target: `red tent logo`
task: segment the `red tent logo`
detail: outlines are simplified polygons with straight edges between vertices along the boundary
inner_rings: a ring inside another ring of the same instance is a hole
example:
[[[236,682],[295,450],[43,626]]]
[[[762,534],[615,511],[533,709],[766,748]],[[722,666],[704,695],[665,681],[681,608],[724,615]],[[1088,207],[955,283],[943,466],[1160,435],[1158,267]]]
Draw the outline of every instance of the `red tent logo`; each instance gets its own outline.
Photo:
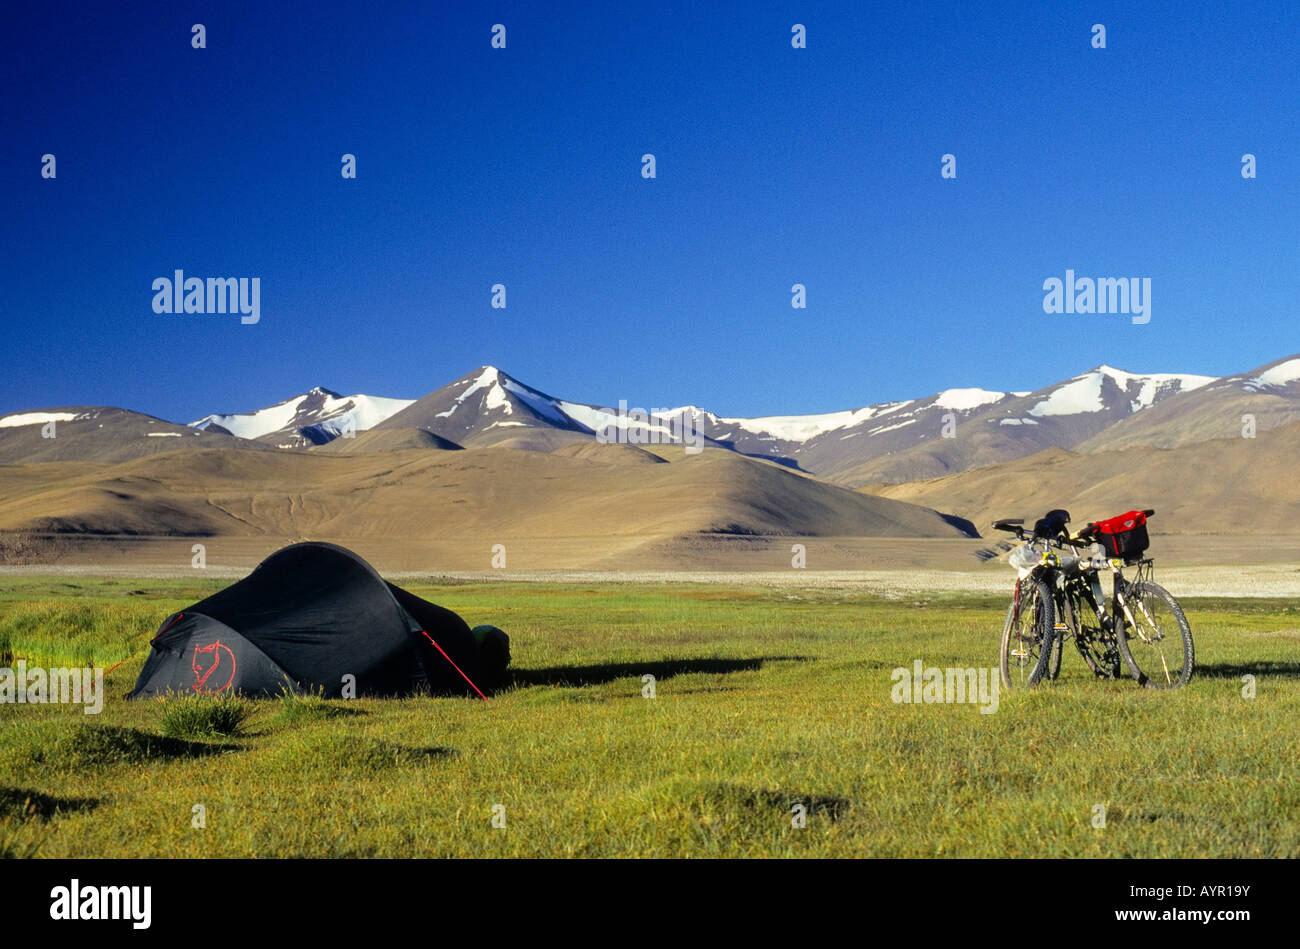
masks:
[[[195,682],[192,687],[197,692],[212,693],[221,692],[229,688],[233,681],[236,669],[236,663],[232,650],[217,640],[204,646],[196,645],[192,659]]]

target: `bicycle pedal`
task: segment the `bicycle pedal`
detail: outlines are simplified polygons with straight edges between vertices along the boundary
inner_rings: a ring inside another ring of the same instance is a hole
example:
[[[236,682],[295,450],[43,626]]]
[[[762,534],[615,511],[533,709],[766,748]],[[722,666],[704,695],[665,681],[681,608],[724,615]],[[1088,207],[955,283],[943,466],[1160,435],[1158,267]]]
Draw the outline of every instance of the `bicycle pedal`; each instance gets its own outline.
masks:
[[[1014,656],[1018,658],[1024,658],[1028,657],[1029,653],[1027,650],[1022,649],[1010,650],[1010,655]]]

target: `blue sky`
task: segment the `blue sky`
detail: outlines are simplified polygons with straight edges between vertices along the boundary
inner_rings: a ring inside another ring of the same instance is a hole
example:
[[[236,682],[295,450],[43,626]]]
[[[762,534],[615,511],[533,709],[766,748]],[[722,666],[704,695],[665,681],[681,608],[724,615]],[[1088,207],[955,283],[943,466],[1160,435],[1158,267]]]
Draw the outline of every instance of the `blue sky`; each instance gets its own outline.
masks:
[[[1300,180],[1297,105],[1300,6],[1271,3],[1221,5],[1080,3],[629,3],[353,4],[45,3],[10,12],[0,54],[5,315],[0,412],[47,405],[116,404],[177,420],[268,405],[318,384],[341,392],[416,397],[486,362],[561,397],[606,404],[697,404],[730,415],[826,411],[961,386],[1031,390],[1103,362],[1137,371],[1238,372],[1300,349]],[[190,276],[259,276],[262,320],[250,327],[229,316],[154,314],[151,281],[180,268]],[[1042,282],[1070,268],[1082,276],[1151,277],[1152,322],[1136,326],[1124,315],[1044,315]],[[1258,179],[1242,180],[1241,154],[1257,155]],[[791,24],[807,26],[808,49],[791,49]],[[207,49],[190,48],[191,24],[207,26]],[[490,287],[506,284],[508,308],[492,310]],[[357,179],[340,177],[342,154],[357,155]],[[940,178],[942,154],[957,156],[957,179]],[[1091,25],[1106,24],[1107,49],[1090,47]],[[792,284],[807,286],[807,309],[791,309]],[[490,48],[492,24],[506,25],[506,49]],[[641,155],[656,155],[657,178],[641,178]],[[40,177],[43,154],[56,155],[57,179]]]

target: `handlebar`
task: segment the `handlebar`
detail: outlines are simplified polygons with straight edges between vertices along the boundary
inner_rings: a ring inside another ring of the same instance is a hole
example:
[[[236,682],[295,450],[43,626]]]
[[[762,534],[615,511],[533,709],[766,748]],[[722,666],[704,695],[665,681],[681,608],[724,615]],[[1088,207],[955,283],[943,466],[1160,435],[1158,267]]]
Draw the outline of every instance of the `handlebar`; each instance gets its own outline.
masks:
[[[1071,538],[1062,534],[1052,537],[1039,538],[1025,529],[1023,519],[1017,518],[1010,518],[997,520],[992,525],[994,529],[1015,534],[1019,540],[1044,539],[1081,549],[1091,546],[1093,541],[1085,536],[1079,538]],[[1081,532],[1086,536],[1087,531]]]

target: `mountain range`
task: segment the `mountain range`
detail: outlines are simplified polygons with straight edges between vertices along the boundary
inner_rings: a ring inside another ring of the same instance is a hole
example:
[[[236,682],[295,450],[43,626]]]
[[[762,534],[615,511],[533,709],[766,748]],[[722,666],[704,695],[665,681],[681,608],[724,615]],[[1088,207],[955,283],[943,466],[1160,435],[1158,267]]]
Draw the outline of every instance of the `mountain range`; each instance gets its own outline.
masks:
[[[554,397],[488,365],[414,400],[336,393],[321,387],[256,411],[211,414],[185,425],[111,406],[52,407],[0,415],[0,529],[112,538],[221,537],[261,544],[293,537],[412,544],[416,563],[477,563],[482,551],[505,539],[543,566],[625,565],[640,556],[671,564],[746,549],[780,559],[776,538],[912,538],[924,543],[979,535],[995,516],[1034,516],[1037,509],[1065,505],[1081,520],[1136,506],[1158,508],[1157,532],[1259,535],[1292,531],[1300,519],[1300,481],[1290,475],[1300,451],[1300,355],[1235,375],[1135,374],[1103,365],[1032,392],[953,388],[932,395],[818,415],[726,417],[689,405],[644,415]],[[835,542],[821,553],[853,564],[864,549]],[[686,422],[703,440],[682,439]]]
[[[849,487],[909,483],[999,464],[1055,447],[1088,453],[1140,446],[1168,448],[1237,435],[1249,416],[1258,432],[1300,420],[1300,356],[1288,356],[1244,373],[1220,378],[1186,373],[1138,374],[1103,365],[1029,393],[956,387],[929,395],[822,414],[729,418],[692,405],[657,411],[653,417],[551,396],[492,366],[483,366],[415,400],[365,395],[344,396],[322,387],[251,412],[211,414],[183,426],[117,408],[63,407],[0,416],[0,463],[84,457],[88,460],[115,460],[177,448],[222,445],[351,454],[415,447],[446,450],[494,445],[545,452],[610,438],[643,448],[680,440],[684,424],[707,445],[767,460]],[[101,438],[64,441],[31,438],[32,429],[48,418]]]

